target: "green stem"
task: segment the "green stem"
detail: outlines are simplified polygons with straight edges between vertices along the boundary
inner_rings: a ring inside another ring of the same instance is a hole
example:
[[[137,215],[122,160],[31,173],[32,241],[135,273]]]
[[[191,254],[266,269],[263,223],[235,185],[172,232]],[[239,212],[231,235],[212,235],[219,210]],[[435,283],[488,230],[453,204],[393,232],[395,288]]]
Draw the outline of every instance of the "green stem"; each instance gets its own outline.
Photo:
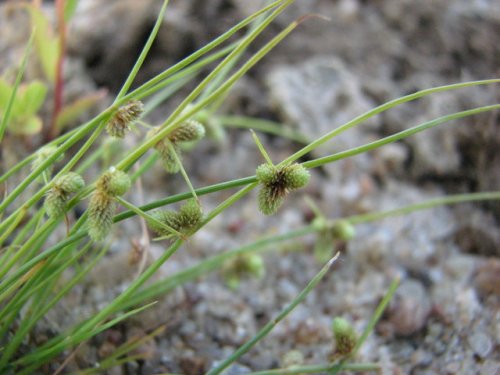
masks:
[[[154,262],[136,279],[131,283],[127,289],[118,296],[109,304],[96,314],[84,324],[80,326],[78,330],[69,334],[66,339],[53,345],[51,341],[44,345],[35,353],[28,355],[15,362],[19,364],[40,363],[40,360],[47,360],[53,357],[67,346],[75,345],[87,338],[89,331],[93,331],[102,321],[108,317],[110,313],[114,310],[116,305],[118,305],[128,298],[156,272],[180,247],[183,243],[182,239],[178,239]]]
[[[356,355],[360,348],[366,340],[368,336],[373,330],[375,326],[380,319],[387,306],[391,300],[399,285],[400,280],[397,278],[392,281],[392,282],[388,290],[385,295],[381,301],[378,305],[370,319],[369,323],[358,340],[355,347],[349,355],[341,360],[329,373],[331,375],[335,375],[342,371],[347,365],[345,362],[352,358]]]
[[[263,145],[257,135],[253,129],[250,129],[253,139],[257,146],[257,147],[267,163],[268,164],[272,166],[274,165],[269,155],[265,149]]]
[[[262,339],[282,320],[299,304],[303,301],[310,292],[322,279],[338,257],[339,252],[335,257],[331,259],[309,283],[301,293],[284,309],[272,320],[265,325],[253,338],[243,345],[230,356],[229,357],[207,373],[207,375],[215,375],[219,374],[231,364],[247,352],[258,342]]]
[[[217,120],[219,120],[224,127],[251,129],[286,138],[298,143],[304,144],[308,144],[311,142],[304,135],[291,129],[285,124],[281,124],[276,122],[254,118],[239,116],[216,116]]]
[[[294,22],[274,38],[255,54],[235,73],[220,87],[205,99],[194,105],[189,110],[185,110],[181,115],[181,110],[195,98],[204,85],[200,84],[188,97],[161,126],[161,130],[152,137],[146,140],[117,165],[117,168],[121,170],[128,170],[134,162],[140,158],[141,156],[178,126],[203,108],[232,87],[241,77],[283,39],[294,29],[298,26],[298,22]],[[282,11],[292,0],[287,0],[285,4],[277,9],[269,18],[276,18],[278,11]],[[236,48],[232,53],[237,50]]]
[[[316,229],[312,226],[306,226],[306,227],[280,235],[263,238],[255,242],[233,250],[221,253],[206,259],[195,265],[184,270],[180,271],[165,279],[156,282],[138,291],[121,305],[119,307],[120,310],[127,308],[158,297],[179,286],[185,283],[196,279],[210,272],[219,268],[229,259],[245,254],[261,251],[268,248],[272,245],[291,240],[316,232]],[[277,249],[276,246],[271,249]]]
[[[24,53],[21,64],[14,83],[13,89],[10,96],[0,122],[0,145],[2,141],[4,133],[8,125],[8,121],[10,120],[10,116],[13,105],[16,98],[18,88],[19,88],[21,81],[25,71],[30,51],[31,51],[35,33],[35,30],[32,30],[31,34],[26,47]]]
[[[480,107],[451,114],[420,124],[411,128],[373,142],[328,156],[316,159],[303,163],[303,166],[307,168],[313,168],[342,159],[343,159],[375,149],[387,144],[392,143],[420,132],[450,121],[492,110],[500,109],[500,104]]]
[[[175,161],[179,166],[179,168],[180,172],[188,187],[194,199],[197,201],[198,205],[200,205],[200,203],[197,195],[194,188],[184,167],[179,156],[172,143],[172,142],[169,141],[168,147],[169,147],[170,152],[173,157]]]
[[[318,365],[298,366],[294,366],[289,368],[269,370],[253,372],[249,373],[249,375],[286,375],[315,374],[322,373],[330,371],[338,365],[335,363],[329,363],[331,364]],[[357,372],[380,371],[380,365],[373,363],[354,363],[352,364],[347,364],[343,365],[342,370],[347,371]]]
[[[13,175],[24,167],[30,164],[32,160],[36,158],[36,153],[32,153],[29,155],[7,171],[4,175],[0,176],[0,183],[4,182]],[[75,134],[79,130],[76,128],[62,135],[50,142],[45,144],[44,146],[57,145],[65,141]]]
[[[4,211],[26,188],[30,184],[48,167],[54,163],[61,155],[77,142],[84,137],[103,120],[110,116],[113,110],[110,108],[83,126],[71,137],[61,145],[59,146],[57,150],[29,174],[5,199],[0,205],[0,213]],[[0,232],[2,232],[12,219],[21,210],[23,206],[28,207],[37,200],[31,199],[12,214],[0,225]],[[54,181],[54,179],[42,189],[43,192],[47,191],[51,186]],[[39,194],[36,195],[40,198],[43,194]]]
[[[116,97],[115,103],[125,96],[133,82],[142,65],[145,60],[148,53],[156,37],[160,27],[164,20],[164,17],[169,0],[164,0],[164,1],[157,18],[154,26],[142,50],[140,55],[136,61],[125,82]]]
[[[218,37],[180,62],[151,79],[124,97],[127,100],[133,99],[139,96],[144,92],[190,64],[198,59],[202,56],[218,46],[228,39],[240,30],[245,27],[262,14],[276,7],[284,2],[284,0],[278,0],[274,2],[256,12],[248,17],[247,18],[231,28],[222,35]]]
[[[164,223],[159,221],[152,216],[143,211],[137,207],[118,196],[118,197],[115,198],[119,203],[133,212],[137,215],[141,216],[142,217],[147,221],[151,222],[161,227],[169,232],[174,235],[182,238],[182,234],[177,231],[173,228]]]
[[[283,161],[281,164],[284,165],[291,163],[322,145],[334,137],[347,130],[362,123],[363,122],[376,115],[401,104],[421,98],[428,95],[440,92],[475,86],[496,83],[500,83],[500,79],[489,79],[491,80],[474,81],[443,86],[422,90],[415,93],[392,100],[360,115],[319,138],[295,153]]]

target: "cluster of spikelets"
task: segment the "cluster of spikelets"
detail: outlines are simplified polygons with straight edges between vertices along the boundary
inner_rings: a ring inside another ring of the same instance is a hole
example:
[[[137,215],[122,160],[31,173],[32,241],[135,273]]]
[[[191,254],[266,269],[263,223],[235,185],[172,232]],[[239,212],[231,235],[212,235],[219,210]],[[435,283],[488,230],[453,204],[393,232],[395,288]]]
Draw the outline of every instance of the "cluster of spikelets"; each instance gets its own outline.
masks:
[[[199,204],[195,199],[190,199],[181,206],[178,212],[169,210],[156,210],[151,213],[151,216],[163,225],[159,226],[157,222],[149,221],[148,223],[151,229],[160,236],[168,236],[172,234],[167,228],[171,228],[185,236],[189,236],[192,232],[196,230],[201,223],[203,218],[203,213]]]
[[[314,254],[319,263],[323,263],[330,259],[335,251],[335,247],[337,243],[347,242],[351,240],[355,237],[355,228],[348,220],[339,220],[331,221],[322,216],[317,216],[312,223],[317,232],[317,238],[315,243]]]
[[[235,289],[239,286],[242,279],[248,277],[254,277],[259,279],[263,277],[265,273],[265,266],[263,258],[258,254],[243,254],[226,262],[223,267],[222,273],[226,283],[230,288]]]
[[[277,166],[267,163],[259,166],[256,171],[256,177],[261,186],[258,196],[259,209],[263,214],[268,215],[274,214],[282,204],[286,196],[289,192],[303,187],[307,185],[310,179],[310,173],[301,165],[297,163],[283,166]]]
[[[143,103],[137,100],[133,100],[125,105],[120,107],[114,114],[111,118],[106,125],[106,131],[113,137],[119,138],[123,138],[127,132],[129,132],[134,122],[138,120],[144,111]]]
[[[66,205],[71,195],[80,191],[84,187],[85,183],[82,177],[78,173],[70,172],[56,179],[51,189],[47,193],[44,203],[44,207],[49,217],[54,218],[64,215],[66,209]]]
[[[99,178],[96,184],[96,189],[91,198],[88,209],[89,218],[88,221],[88,232],[90,237],[97,242],[102,240],[107,236],[111,229],[113,216],[116,209],[115,197],[120,196],[126,193],[130,187],[131,181],[128,175],[124,172],[112,167]]]
[[[167,172],[170,173],[175,173],[179,172],[181,166],[180,165],[181,156],[180,147],[183,143],[195,142],[201,140],[205,135],[205,128],[200,122],[191,119],[187,120],[161,140],[156,143],[154,147],[158,153]],[[151,137],[158,133],[160,129],[156,128],[149,132],[148,136]]]

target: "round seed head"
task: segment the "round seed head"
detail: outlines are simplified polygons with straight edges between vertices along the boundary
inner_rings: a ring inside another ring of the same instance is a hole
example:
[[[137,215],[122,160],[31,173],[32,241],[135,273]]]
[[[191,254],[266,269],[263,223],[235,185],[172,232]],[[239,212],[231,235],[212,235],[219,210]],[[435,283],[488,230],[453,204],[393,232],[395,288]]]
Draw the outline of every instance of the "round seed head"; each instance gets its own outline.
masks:
[[[293,190],[298,189],[303,187],[307,185],[310,179],[310,174],[308,170],[298,163],[295,163],[290,165],[283,168],[283,172],[284,184],[288,190]]]
[[[203,138],[205,134],[205,129],[203,125],[199,122],[195,120],[190,119],[187,120],[176,129],[171,132],[168,137],[172,143],[187,142],[197,141]]]
[[[180,225],[179,229],[184,230],[191,230],[196,228],[201,222],[203,217],[203,213],[199,204],[195,199],[190,199],[183,205],[181,207],[179,211],[177,219]]]
[[[267,185],[271,184],[275,181],[276,177],[277,169],[276,167],[267,163],[258,166],[256,170],[256,177],[258,181],[262,184]]]
[[[253,275],[259,278],[263,276],[265,271],[265,266],[263,258],[258,254],[248,254],[246,257],[246,261],[248,272]]]
[[[105,192],[104,191],[96,190],[93,194],[90,201],[88,209],[89,216],[88,221],[88,235],[96,242],[102,241],[109,233],[111,229],[113,221],[113,217],[115,210],[115,203],[112,197]]]
[[[177,162],[181,160],[181,153],[178,147],[173,144],[164,148],[159,152],[160,158],[165,169],[167,173],[174,174],[180,172],[180,164]]]
[[[140,117],[144,110],[142,102],[134,100],[119,108],[116,112],[108,122],[106,126],[106,130],[111,136],[119,138],[123,138],[128,131],[130,131],[131,125]]]
[[[56,218],[63,215],[65,212],[66,205],[65,200],[61,194],[57,190],[51,189],[47,194],[44,203],[44,207],[47,213],[50,218]]]
[[[340,239],[344,241],[348,241],[354,238],[355,234],[355,229],[353,225],[347,221],[345,220],[340,220],[336,222],[335,222],[332,230],[335,237]]]
[[[357,341],[357,337],[356,333],[350,323],[346,320],[342,318],[335,318],[332,323],[332,330],[334,334],[336,346],[336,350],[335,353],[343,356],[349,354],[353,350],[356,345]]]
[[[176,230],[179,230],[175,226],[175,216],[177,215],[174,211],[162,210],[156,210],[151,213],[151,216],[160,222]],[[149,220],[148,223],[152,231],[161,236],[172,234],[164,227],[159,225],[155,222]]]
[[[101,176],[97,182],[97,189],[102,191],[112,196],[120,196],[126,193],[130,187],[131,183],[130,177],[124,172],[113,167],[111,167],[108,171]]]
[[[73,172],[69,172],[57,179],[54,186],[58,189],[65,194],[69,194],[78,192],[80,190],[84,187],[85,183],[83,179],[79,174]]]

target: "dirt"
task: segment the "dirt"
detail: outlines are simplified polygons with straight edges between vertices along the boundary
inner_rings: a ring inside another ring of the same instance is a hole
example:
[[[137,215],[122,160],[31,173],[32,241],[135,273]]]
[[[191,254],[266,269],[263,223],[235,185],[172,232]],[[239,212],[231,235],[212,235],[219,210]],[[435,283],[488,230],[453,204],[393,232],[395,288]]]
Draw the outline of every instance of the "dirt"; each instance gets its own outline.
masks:
[[[498,202],[438,208],[357,226],[354,240],[336,246],[343,251],[339,262],[300,306],[248,353],[229,369],[226,374],[240,374],[283,366],[288,357],[299,355],[303,364],[327,363],[334,347],[330,324],[339,315],[351,321],[358,332],[362,331],[393,278],[401,277],[401,286],[379,325],[357,354],[357,362],[380,362],[383,374],[494,374],[500,372],[499,342],[500,328],[498,277],[500,238]],[[373,107],[400,96],[434,86],[495,77],[500,73],[500,3],[495,1],[397,0],[298,0],[259,39],[260,45],[290,22],[308,13],[329,17],[328,21],[314,16],[304,22],[237,85],[223,111],[277,121],[314,139]],[[313,170],[311,183],[303,192],[291,194],[277,216],[265,217],[257,211],[256,192],[225,212],[200,231],[154,277],[158,280],[210,256],[252,242],[263,235],[284,233],[309,223],[312,214],[302,198],[308,193],[329,219],[398,207],[447,194],[499,190],[499,113],[491,112],[444,125],[374,151]],[[92,366],[127,338],[144,335],[165,324],[166,330],[140,349],[148,357],[110,370],[109,374],[205,373],[250,338],[300,292],[322,266],[313,255],[314,235],[265,252],[265,277],[243,279],[237,289],[229,288],[221,272],[211,273],[160,298],[156,306],[83,345],[67,371]],[[66,78],[82,91],[104,87],[116,93],[153,24],[160,1],[126,1],[82,0],[69,33],[69,59],[83,74]],[[139,78],[144,80],[197,49],[258,7],[257,3],[240,0],[172,1],[158,38]],[[109,254],[85,282],[37,328],[40,335],[58,331],[94,312],[127,286],[136,274],[138,265],[130,263],[131,249],[130,240],[141,236],[137,219],[121,223]],[[499,99],[497,85],[448,92],[400,106],[346,132],[305,158],[314,158],[351,148],[449,113],[494,103]],[[248,131],[227,130],[225,142],[204,141],[184,159],[195,187],[251,175],[263,161]],[[131,201],[150,201],[185,189],[181,178],[168,176],[158,168],[143,179],[145,193],[132,196]],[[261,137],[273,160],[278,161],[295,152],[301,145],[272,136]],[[228,195],[217,194],[201,197],[207,212]],[[151,115],[152,121],[161,121],[178,101],[178,97]],[[23,44],[13,36],[0,51],[18,51]],[[152,242],[150,262],[165,250],[165,242]],[[1,60],[13,65],[14,58],[2,52]]]

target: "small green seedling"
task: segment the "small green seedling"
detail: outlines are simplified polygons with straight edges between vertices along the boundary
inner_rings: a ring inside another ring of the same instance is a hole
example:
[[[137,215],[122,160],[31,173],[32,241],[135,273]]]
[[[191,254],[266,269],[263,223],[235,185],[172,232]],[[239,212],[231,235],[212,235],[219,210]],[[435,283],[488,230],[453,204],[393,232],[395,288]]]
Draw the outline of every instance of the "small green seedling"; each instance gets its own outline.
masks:
[[[222,271],[225,282],[230,288],[234,290],[238,288],[243,278],[254,277],[259,279],[263,277],[265,273],[265,265],[262,256],[258,254],[244,254],[233,259],[229,260],[225,263]]]
[[[9,133],[19,135],[33,135],[39,133],[42,129],[42,120],[37,114],[44,102],[47,92],[47,88],[41,81],[33,81],[26,84],[21,84],[15,96],[11,109],[10,116],[10,120],[7,127]],[[2,117],[10,97],[15,87],[9,84],[5,79],[0,78],[0,117]]]

